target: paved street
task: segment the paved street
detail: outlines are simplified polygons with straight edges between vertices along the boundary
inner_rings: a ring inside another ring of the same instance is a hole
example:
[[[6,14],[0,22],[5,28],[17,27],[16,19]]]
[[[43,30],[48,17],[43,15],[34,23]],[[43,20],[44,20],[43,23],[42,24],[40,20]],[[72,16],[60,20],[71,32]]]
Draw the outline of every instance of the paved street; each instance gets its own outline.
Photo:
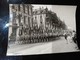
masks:
[[[77,45],[73,42],[72,42],[70,38],[68,38],[69,42],[68,40],[68,45],[66,41],[63,37],[61,39],[50,42],[37,43],[33,44],[28,44],[18,45],[10,46],[12,47],[8,48],[7,55],[27,55],[40,54],[44,54],[57,53],[71,52],[79,51],[75,48],[76,46]]]
[[[56,40],[52,45],[52,53],[61,53],[68,52],[72,52],[79,51],[77,49],[77,45],[73,42],[71,38],[68,38],[68,44],[67,41],[63,38],[61,38],[61,39],[56,42]]]

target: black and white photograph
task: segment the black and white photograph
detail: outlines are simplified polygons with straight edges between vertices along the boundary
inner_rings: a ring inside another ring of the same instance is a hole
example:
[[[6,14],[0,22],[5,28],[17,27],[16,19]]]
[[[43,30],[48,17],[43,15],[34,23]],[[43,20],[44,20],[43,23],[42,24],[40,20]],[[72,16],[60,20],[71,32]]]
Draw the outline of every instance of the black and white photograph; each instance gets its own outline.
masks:
[[[77,37],[76,30],[76,16],[75,18],[76,10],[77,6],[65,5],[48,5],[42,4],[44,5],[36,4],[27,4],[21,3],[23,4],[9,4],[9,23],[7,23],[5,27],[9,27],[8,30],[8,41],[7,54],[8,56],[25,55],[37,55],[41,54],[62,53],[73,52],[80,51],[78,47]]]

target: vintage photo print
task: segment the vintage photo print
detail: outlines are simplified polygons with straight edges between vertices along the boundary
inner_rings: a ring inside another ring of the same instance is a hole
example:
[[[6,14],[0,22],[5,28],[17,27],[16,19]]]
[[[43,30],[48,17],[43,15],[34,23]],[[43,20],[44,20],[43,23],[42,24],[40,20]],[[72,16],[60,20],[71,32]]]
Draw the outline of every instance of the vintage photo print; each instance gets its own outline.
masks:
[[[61,5],[48,5],[32,4],[25,4],[21,3],[23,4],[9,4],[9,22],[6,26],[6,27],[8,26],[9,27],[8,34],[8,43],[7,54],[8,56],[13,55],[11,56],[16,55],[14,56],[19,55],[28,55],[43,54],[60,53],[74,52],[79,51],[77,44],[76,35],[76,16],[75,18],[76,10],[77,6]]]

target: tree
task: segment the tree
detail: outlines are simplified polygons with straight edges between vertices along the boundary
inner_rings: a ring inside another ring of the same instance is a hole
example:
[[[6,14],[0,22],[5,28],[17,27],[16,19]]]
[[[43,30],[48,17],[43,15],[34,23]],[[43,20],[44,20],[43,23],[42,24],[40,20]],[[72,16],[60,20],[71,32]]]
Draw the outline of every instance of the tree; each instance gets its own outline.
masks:
[[[56,28],[57,28],[61,29],[59,28],[66,29],[67,29],[67,27],[65,23],[63,22],[65,21],[61,21],[61,20],[57,15],[56,13],[49,11],[48,14],[47,18],[48,17],[47,19],[46,19],[48,23],[49,21],[50,25],[51,23],[53,27],[55,24]]]

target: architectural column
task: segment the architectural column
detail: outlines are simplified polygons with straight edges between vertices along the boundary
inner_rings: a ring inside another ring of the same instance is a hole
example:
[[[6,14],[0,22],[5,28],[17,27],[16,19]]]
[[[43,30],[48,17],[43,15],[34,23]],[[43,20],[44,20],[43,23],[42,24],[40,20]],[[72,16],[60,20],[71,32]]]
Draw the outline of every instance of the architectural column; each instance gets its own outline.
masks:
[[[22,4],[20,4],[20,12],[22,13],[21,16],[21,22],[24,27],[24,5]],[[24,32],[22,32],[23,34],[24,36]],[[22,29],[22,31],[23,31],[23,30]]]
[[[30,22],[31,26],[30,24],[31,28],[33,23],[32,18],[32,5],[29,5],[29,15],[31,16],[30,18]]]
[[[10,4],[9,5],[9,17],[10,15],[9,22],[9,26],[10,24],[9,29],[8,36],[8,40],[10,40],[10,38],[12,31],[12,26],[11,28],[13,17],[12,6],[14,5]]]
[[[29,15],[28,14],[28,7],[29,6],[25,5],[25,14]],[[25,16],[25,24],[28,25],[28,16]]]
[[[16,21],[17,25],[16,32],[16,40],[18,40],[19,36],[19,27],[20,23],[19,18],[19,9],[20,7],[18,3],[16,6],[16,11],[17,9],[16,14]]]
[[[43,27],[45,31],[45,24],[46,14],[44,14],[42,15]]]

